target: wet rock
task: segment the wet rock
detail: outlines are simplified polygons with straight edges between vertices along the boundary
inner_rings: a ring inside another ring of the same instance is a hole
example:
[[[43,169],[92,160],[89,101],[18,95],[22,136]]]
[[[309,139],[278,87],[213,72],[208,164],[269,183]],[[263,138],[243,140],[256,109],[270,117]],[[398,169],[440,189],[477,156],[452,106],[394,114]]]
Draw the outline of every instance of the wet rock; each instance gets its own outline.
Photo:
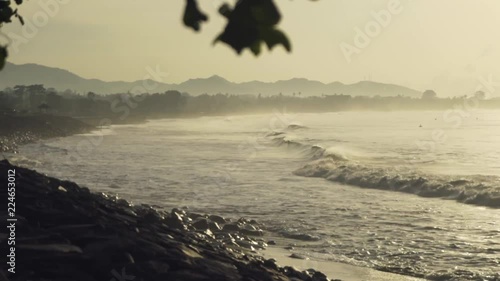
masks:
[[[0,121],[0,152],[12,152],[16,153],[19,145],[30,143],[43,139],[65,136],[78,133],[88,132],[96,128],[70,117],[46,115],[21,116],[6,114],[2,114]]]
[[[291,258],[304,260],[307,258],[303,256],[295,253],[292,253],[289,257]]]
[[[103,229],[102,227],[96,224],[76,224],[74,225],[65,225],[57,226],[49,228],[48,229],[49,232],[58,232],[62,234],[70,235],[74,235],[75,236],[82,233],[90,233],[98,231]]]
[[[235,238],[232,235],[232,234],[225,232],[219,232],[215,234],[216,238],[220,240],[233,239]]]
[[[257,242],[262,249],[264,249],[268,247],[268,244],[263,241],[257,241]]]
[[[177,213],[173,211],[172,212],[165,220],[167,226],[178,229],[185,229],[185,225],[184,224],[181,216]]]
[[[274,259],[268,259],[264,261],[264,264],[265,266],[275,270],[278,270],[278,265],[277,267],[276,260]]]
[[[128,264],[134,264],[135,262],[135,261],[132,255],[128,252],[123,251],[119,251],[111,254],[111,260],[113,263]]]
[[[171,213],[175,213],[180,214],[178,215],[182,217],[187,216],[186,211],[182,209],[177,208],[173,208],[171,211]]]
[[[157,211],[153,209],[147,208],[138,208],[137,207],[136,212],[141,219],[139,221],[147,224],[160,222],[164,220],[164,216],[162,215]]]
[[[217,223],[220,224],[225,224],[226,222],[224,218],[220,216],[214,215],[210,215],[208,218],[212,221]]]
[[[246,238],[241,238],[243,239],[236,240],[236,243],[241,246],[245,248],[253,250],[260,249],[264,249],[265,247],[264,245],[256,241]]]
[[[247,219],[242,217],[243,218],[238,219],[238,220],[237,222],[243,225],[248,223],[251,222]]]
[[[282,233],[283,236],[287,238],[299,240],[304,241],[318,241],[322,239],[318,236],[316,236],[308,234],[296,233]]]
[[[240,230],[240,228],[238,224],[226,224],[222,229],[223,231],[228,232],[239,232]]]
[[[195,213],[189,213],[188,216],[190,218],[194,221],[200,218],[205,217],[203,215]]]
[[[30,170],[12,166],[6,161],[0,161],[0,182],[7,182],[5,169],[16,169],[16,183],[24,188],[16,196],[16,214],[19,219],[19,233],[17,250],[19,254],[17,264],[24,273],[5,277],[7,263],[0,264],[0,280],[19,281],[73,280],[86,281],[109,280],[128,277],[138,280],[213,280],[222,281],[245,280],[265,281],[278,280],[284,281],[297,280],[316,281],[313,274],[305,274],[293,268],[280,268],[274,260],[266,260],[248,253],[267,246],[263,239],[255,240],[242,231],[261,231],[257,223],[242,219],[239,223],[228,223],[227,218],[187,214],[184,209],[174,209],[169,214],[146,205],[133,206],[129,203],[113,196],[102,194],[93,194],[73,183],[46,177]],[[0,252],[7,252],[7,243],[0,243]],[[4,241],[7,237],[0,232],[0,240]],[[62,185],[66,191],[59,190]],[[195,228],[199,231],[188,231]]]
[[[127,200],[123,199],[118,199],[117,201],[118,205],[126,207],[130,207],[131,205]]]
[[[320,272],[316,271],[313,275],[312,277],[312,281],[329,281],[326,275]]]
[[[282,269],[281,269],[284,274],[289,277],[296,278],[300,280],[310,280],[310,276],[306,273],[308,272],[302,271],[302,272],[295,268],[295,267],[286,266]]]
[[[219,226],[217,222],[211,222],[208,224],[208,228],[213,232],[219,232],[221,231],[221,227]]]
[[[203,219],[199,219],[192,224],[197,230],[204,230],[209,229],[209,224],[207,220],[208,219],[201,218]]]
[[[215,236],[213,232],[209,229],[207,229],[203,231],[204,234],[212,238],[215,238]]]
[[[241,233],[245,235],[254,236],[263,236],[263,231],[261,230],[255,230],[241,229],[240,232]]]
[[[20,251],[27,252],[48,252],[69,253],[82,253],[82,249],[78,247],[73,245],[63,244],[48,244],[44,245],[28,244],[22,244],[17,247]]]
[[[245,224],[243,227],[244,230],[249,230],[254,231],[258,229],[254,226],[250,224]]]

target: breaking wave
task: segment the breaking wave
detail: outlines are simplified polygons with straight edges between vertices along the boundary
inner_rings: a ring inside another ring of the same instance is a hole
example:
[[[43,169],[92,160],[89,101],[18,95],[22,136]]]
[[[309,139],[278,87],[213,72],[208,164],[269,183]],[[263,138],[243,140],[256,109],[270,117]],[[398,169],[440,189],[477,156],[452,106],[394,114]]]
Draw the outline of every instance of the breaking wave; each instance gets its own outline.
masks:
[[[294,172],[295,175],[307,177],[319,177],[332,181],[367,188],[390,190],[415,194],[424,197],[432,197],[450,199],[464,203],[490,207],[495,208],[500,208],[500,178],[492,176],[470,176],[458,178],[449,176],[429,175],[425,175],[414,173],[403,172],[393,168],[389,169],[385,168],[366,166],[346,161],[339,161],[330,157],[326,157],[312,161]]]
[[[15,165],[22,167],[26,167],[30,168],[39,167],[42,165],[42,162],[35,160],[19,155],[15,155],[11,157],[9,157],[7,158],[9,162]]]
[[[293,173],[298,176],[324,178],[331,181],[360,187],[396,191],[415,194],[424,197],[445,198],[464,203],[495,208],[500,208],[500,177],[492,176],[456,176],[428,175],[417,172],[411,172],[393,167],[387,168],[361,164],[351,160],[343,154],[330,149],[326,149],[322,146],[309,144],[290,138],[281,131],[270,135],[275,145],[300,152],[305,157],[312,161]]]
[[[298,124],[291,124],[287,126],[287,130],[291,130],[294,131],[292,130],[308,129],[308,128],[309,127]]]
[[[290,149],[294,149],[299,152],[300,152],[306,157],[312,160],[316,159],[325,158],[329,158],[338,161],[346,161],[349,159],[345,155],[332,151],[323,147],[319,145],[313,145],[304,143],[294,140],[290,139],[282,134],[277,134],[273,136],[279,136],[272,139],[274,144],[278,146],[283,147]]]

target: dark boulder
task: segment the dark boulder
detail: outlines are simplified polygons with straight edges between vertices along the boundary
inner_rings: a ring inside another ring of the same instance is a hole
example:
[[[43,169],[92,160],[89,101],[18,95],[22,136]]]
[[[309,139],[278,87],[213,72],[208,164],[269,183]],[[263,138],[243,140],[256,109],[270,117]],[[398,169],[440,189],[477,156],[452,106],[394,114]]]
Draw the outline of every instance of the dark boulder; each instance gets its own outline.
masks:
[[[240,230],[240,226],[237,224],[235,224],[231,223],[233,224],[228,224],[224,225],[224,227],[222,229],[223,231],[228,232],[239,232]]]
[[[19,281],[73,280],[82,281],[114,280],[231,281],[239,280],[244,281],[289,281],[293,280],[322,281],[323,276],[316,273],[310,277],[293,268],[279,268],[274,261],[249,254],[249,250],[253,250],[265,247],[264,241],[256,241],[241,234],[240,229],[259,231],[258,227],[242,227],[249,223],[242,220],[239,224],[218,223],[219,218],[209,221],[199,216],[192,222],[193,216],[180,209],[166,213],[145,205],[134,206],[124,200],[104,194],[93,194],[73,183],[50,178],[30,170],[10,165],[7,161],[0,161],[0,182],[7,182],[7,170],[16,169],[16,185],[20,187],[16,195],[16,215],[18,219],[16,253],[16,269],[23,269],[15,274],[8,273],[9,264],[5,263],[0,264],[0,280]],[[0,252],[8,253],[7,243],[0,243]],[[224,232],[212,233],[211,229],[219,229],[222,224]],[[8,237],[0,233],[0,240],[4,241]],[[5,196],[6,189],[0,189],[0,195]],[[195,228],[202,231],[188,231]]]
[[[223,217],[215,215],[210,215],[208,218],[212,221],[218,223],[218,224],[222,224],[226,223],[226,221]]]
[[[207,220],[208,219],[201,218],[203,219],[199,219],[192,224],[197,230],[201,230],[203,231],[209,229],[209,224]]]

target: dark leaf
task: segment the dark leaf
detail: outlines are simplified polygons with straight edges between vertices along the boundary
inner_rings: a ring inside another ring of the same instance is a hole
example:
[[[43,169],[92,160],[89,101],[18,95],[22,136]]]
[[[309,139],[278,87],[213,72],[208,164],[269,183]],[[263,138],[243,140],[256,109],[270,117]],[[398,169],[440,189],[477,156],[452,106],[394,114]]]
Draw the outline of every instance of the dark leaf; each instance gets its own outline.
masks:
[[[259,25],[264,25],[268,26],[277,25],[281,18],[281,16],[277,8],[272,0],[258,0],[260,1],[255,1],[251,7],[251,11],[253,16]]]
[[[216,38],[215,42],[220,41],[227,44],[239,54],[241,53],[243,49],[247,48],[256,56],[261,53],[261,43],[264,41],[268,47],[270,49],[279,44],[283,45],[287,51],[291,51],[291,46],[289,40],[283,32],[275,29],[281,17],[277,8],[274,4],[273,0],[239,0],[232,11],[226,4],[221,7],[220,13],[227,17],[228,22],[223,32]]]
[[[233,48],[239,55],[243,49],[249,47],[253,44],[258,41],[258,31],[254,28],[229,23],[226,27],[223,33],[218,36],[216,40],[227,44]]]
[[[255,41],[250,47],[250,49],[255,56],[258,56],[260,54],[261,50],[261,41]]]
[[[217,37],[216,41],[220,41],[229,45],[239,54],[244,48],[248,48],[257,41],[258,41],[259,35],[258,29],[252,16],[248,8],[248,4],[244,1],[240,1],[231,13],[228,19],[228,22],[222,33]]]
[[[14,16],[14,12],[10,6],[5,6],[7,7],[0,7],[0,23],[6,23],[11,22],[11,18],[13,14]],[[2,2],[1,0],[0,3]]]
[[[283,46],[289,53],[291,50],[291,44],[289,40],[285,34],[281,31],[276,29],[263,29],[265,30],[261,30],[261,36],[263,40],[266,44],[268,46],[269,50],[273,49],[276,45],[283,45]]]
[[[0,46],[0,70],[2,70],[4,68],[7,56],[8,56],[8,53],[6,47],[2,46]]]
[[[24,21],[23,17],[18,14],[18,10],[16,9],[14,12],[14,16],[20,21],[21,25],[24,25]]]
[[[218,10],[221,15],[229,19],[230,16],[232,12],[232,10],[228,4],[226,3],[225,3],[218,9],[220,10]]]
[[[195,0],[187,0],[186,5],[186,6],[183,18],[183,23],[187,26],[192,28],[196,31],[200,31],[200,23],[208,20],[208,17],[203,13],[199,10],[197,3]]]

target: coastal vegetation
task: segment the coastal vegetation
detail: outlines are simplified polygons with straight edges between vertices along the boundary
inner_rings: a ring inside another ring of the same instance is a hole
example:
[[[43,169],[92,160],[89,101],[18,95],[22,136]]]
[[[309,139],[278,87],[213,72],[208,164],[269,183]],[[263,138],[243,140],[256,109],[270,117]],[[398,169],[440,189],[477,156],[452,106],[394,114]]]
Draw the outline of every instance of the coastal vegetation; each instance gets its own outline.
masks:
[[[337,93],[331,93],[320,96],[305,97],[299,92],[288,95],[280,94],[265,96],[260,94],[252,95],[244,95],[221,93],[211,95],[205,94],[194,96],[184,92],[174,91],[167,91],[160,93],[147,93],[136,95],[129,93],[119,93],[107,95],[100,95],[90,92],[83,94],[68,90],[61,92],[39,85],[31,85],[25,86],[19,85],[12,88],[7,88],[0,92],[0,114],[23,115],[44,114],[73,117],[88,121],[107,118],[114,124],[142,120],[149,118],[190,117],[215,115],[265,113],[285,109],[289,112],[327,112],[365,110],[382,111],[411,110],[460,110],[469,111],[473,109],[500,109],[500,98],[486,99],[484,92],[479,92],[466,96],[439,98],[431,91],[424,92],[420,98],[414,98],[403,96],[382,97],[378,96],[354,96]]]

